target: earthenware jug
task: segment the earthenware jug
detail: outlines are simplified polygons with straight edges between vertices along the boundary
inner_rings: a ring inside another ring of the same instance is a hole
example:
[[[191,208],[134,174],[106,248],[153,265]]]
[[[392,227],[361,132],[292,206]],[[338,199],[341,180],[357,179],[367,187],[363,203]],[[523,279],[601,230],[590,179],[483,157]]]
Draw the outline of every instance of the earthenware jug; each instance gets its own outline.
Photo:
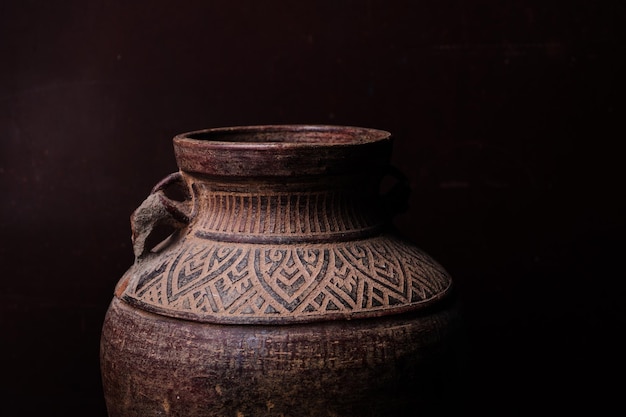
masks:
[[[179,171],[161,180],[130,218],[135,261],[117,285],[101,331],[101,366],[105,399],[110,417],[149,416],[355,416],[434,415],[451,401],[447,372],[457,315],[450,276],[434,259],[393,232],[390,220],[405,185],[400,177],[388,193],[381,192],[381,179],[390,174],[391,136],[387,131],[345,126],[282,125],[217,128],[182,134],[172,139]]]

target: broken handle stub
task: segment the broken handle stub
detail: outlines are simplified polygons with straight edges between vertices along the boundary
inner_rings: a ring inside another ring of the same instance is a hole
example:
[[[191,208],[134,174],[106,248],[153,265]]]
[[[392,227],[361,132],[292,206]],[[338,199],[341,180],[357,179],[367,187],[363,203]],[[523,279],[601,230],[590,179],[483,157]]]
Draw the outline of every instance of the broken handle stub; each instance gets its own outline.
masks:
[[[175,172],[165,177],[154,186],[149,195],[131,215],[131,222],[132,240],[135,257],[139,259],[144,257],[151,252],[152,248],[148,243],[152,235],[160,228],[174,232],[186,226],[190,221],[192,208],[191,199],[188,187],[181,173]]]

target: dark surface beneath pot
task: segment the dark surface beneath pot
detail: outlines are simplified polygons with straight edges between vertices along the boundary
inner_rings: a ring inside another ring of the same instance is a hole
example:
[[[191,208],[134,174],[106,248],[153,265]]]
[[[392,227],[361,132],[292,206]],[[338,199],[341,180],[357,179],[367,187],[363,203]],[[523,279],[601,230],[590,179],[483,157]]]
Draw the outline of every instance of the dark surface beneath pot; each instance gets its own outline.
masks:
[[[473,2],[469,5],[452,2],[278,2],[271,8],[260,2],[179,2],[175,8],[166,2],[100,2],[92,0],[67,2],[7,1],[0,7],[0,52],[4,63],[0,72],[0,258],[3,267],[0,282],[0,414],[13,416],[50,415],[106,416],[98,360],[100,330],[115,284],[133,260],[128,217],[158,180],[175,169],[171,140],[176,133],[211,127],[275,123],[319,123],[363,126],[388,130],[395,135],[393,162],[407,176],[413,190],[408,210],[395,220],[399,230],[446,267],[456,282],[464,316],[466,340],[460,398],[467,414],[521,415],[588,411],[598,416],[619,405],[618,385],[611,381],[624,373],[622,330],[626,323],[622,259],[625,248],[622,160],[616,146],[624,135],[624,27],[626,12],[621,2]]]

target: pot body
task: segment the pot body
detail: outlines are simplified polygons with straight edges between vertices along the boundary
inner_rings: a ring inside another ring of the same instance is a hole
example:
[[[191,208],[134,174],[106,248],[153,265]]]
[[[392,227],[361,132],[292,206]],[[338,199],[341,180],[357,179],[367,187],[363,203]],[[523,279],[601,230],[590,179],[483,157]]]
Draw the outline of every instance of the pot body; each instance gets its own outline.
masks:
[[[348,416],[352,417],[413,416],[447,416],[459,405],[455,392],[455,311],[450,307],[420,315],[408,315],[350,321],[333,321],[282,326],[262,325],[226,325],[194,322],[164,317],[135,308],[115,298],[107,314],[102,339],[102,371],[109,416],[114,417],[167,415],[184,417],[197,416]]]
[[[391,196],[380,198],[377,185],[387,170],[390,145],[388,132],[360,128],[316,126],[260,126],[206,130],[176,136],[174,146],[180,171],[161,181],[131,218],[136,261],[118,284],[104,322],[101,343],[101,365],[105,398],[110,417],[171,415],[176,416],[348,416],[445,415],[452,405],[458,319],[452,295],[452,281],[444,269],[424,252],[393,234],[387,226]],[[151,241],[162,228],[170,236],[155,246]]]

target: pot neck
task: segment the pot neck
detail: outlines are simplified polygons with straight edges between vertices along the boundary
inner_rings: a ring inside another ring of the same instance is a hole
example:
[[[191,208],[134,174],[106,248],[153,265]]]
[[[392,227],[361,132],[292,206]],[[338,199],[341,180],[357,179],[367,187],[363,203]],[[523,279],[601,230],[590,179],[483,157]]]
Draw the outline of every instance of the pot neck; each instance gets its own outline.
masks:
[[[365,238],[381,233],[385,220],[378,191],[379,175],[373,175],[308,177],[295,179],[291,178],[238,179],[232,180],[182,172],[192,191],[194,210],[192,227],[198,237],[220,241],[231,241],[253,243],[291,243],[344,241]]]

